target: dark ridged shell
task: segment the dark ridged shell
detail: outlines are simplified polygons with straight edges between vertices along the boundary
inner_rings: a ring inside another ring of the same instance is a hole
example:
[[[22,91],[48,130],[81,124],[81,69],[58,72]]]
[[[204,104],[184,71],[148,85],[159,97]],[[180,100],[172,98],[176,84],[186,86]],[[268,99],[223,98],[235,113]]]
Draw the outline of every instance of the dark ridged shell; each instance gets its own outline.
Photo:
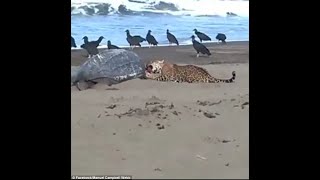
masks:
[[[80,67],[74,80],[74,82],[82,81],[93,80],[101,78],[109,78],[117,82],[120,82],[132,79],[141,77],[145,75],[144,65],[138,55],[133,52],[122,49],[111,49],[109,50],[104,50],[100,52],[98,57],[97,55],[90,58],[82,65]]]

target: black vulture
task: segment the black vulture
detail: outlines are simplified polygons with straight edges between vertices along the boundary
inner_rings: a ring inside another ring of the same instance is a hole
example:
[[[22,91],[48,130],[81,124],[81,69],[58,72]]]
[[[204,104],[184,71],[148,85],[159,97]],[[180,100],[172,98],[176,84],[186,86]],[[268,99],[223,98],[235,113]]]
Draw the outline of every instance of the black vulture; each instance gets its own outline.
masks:
[[[169,32],[169,29],[167,29],[167,38],[171,46],[172,43],[179,45],[179,44],[175,36]]]
[[[205,41],[211,41],[211,38],[205,34],[201,32],[197,31],[197,29],[194,29],[194,31],[197,36],[200,40],[200,42]]]
[[[89,37],[85,36],[83,38],[84,42],[85,43],[80,46],[80,47],[86,50],[87,50],[87,51],[89,55],[89,57],[95,55],[99,53],[98,49],[97,48],[101,42],[104,38],[103,36],[100,36],[98,40],[96,41],[90,41],[89,43],[88,38]]]
[[[82,48],[86,50],[88,52],[89,56],[90,57],[94,55],[97,55],[99,52],[97,46],[95,44],[87,43],[86,44],[82,44],[81,47]]]
[[[211,55],[210,51],[202,44],[195,40],[195,36],[193,35],[191,36],[194,49],[197,51],[197,57],[199,57],[199,53],[206,54],[209,56]]]
[[[146,36],[146,39],[149,45],[149,49],[151,44],[152,45],[157,46],[158,42],[157,41],[154,37],[155,36],[151,35],[151,32],[153,31],[149,30],[148,31],[148,32]]]
[[[82,38],[84,40],[84,44],[91,43],[89,44],[96,45],[97,48],[99,46],[101,42],[104,38],[103,36],[100,36],[98,40],[96,41],[90,41],[89,43],[88,38],[89,37],[85,36]]]
[[[129,31],[129,30],[124,31],[126,32],[127,38],[126,38],[131,48],[132,47],[133,49],[133,46],[137,46],[141,47],[141,44],[140,43],[144,41],[146,41],[146,39],[138,35],[132,36],[131,35]]]
[[[71,47],[75,47],[76,48],[77,47],[75,41],[75,40],[71,35]]]
[[[85,35],[82,39],[84,40],[84,44],[86,44],[90,41],[88,41],[88,37],[86,36]]]
[[[113,45],[112,45],[110,40],[107,41],[108,49],[122,49],[118,47],[119,46]]]
[[[216,39],[219,41],[217,42],[222,41],[222,43],[226,43],[225,39],[226,41],[226,35],[222,33],[218,33],[216,37]]]

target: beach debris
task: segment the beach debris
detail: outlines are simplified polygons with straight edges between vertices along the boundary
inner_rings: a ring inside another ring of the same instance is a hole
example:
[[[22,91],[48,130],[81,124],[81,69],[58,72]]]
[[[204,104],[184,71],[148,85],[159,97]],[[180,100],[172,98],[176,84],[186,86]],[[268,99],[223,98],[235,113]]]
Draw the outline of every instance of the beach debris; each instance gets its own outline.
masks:
[[[164,129],[165,129],[164,125],[160,125],[162,126],[158,126],[158,128],[159,130]]]
[[[213,113],[207,112],[205,112],[203,113],[205,117],[210,118],[216,118],[215,114],[214,116]]]
[[[147,110],[142,110],[141,108],[137,108],[133,109],[131,107],[127,112],[117,115],[116,113],[115,116],[119,116],[123,115],[130,116],[128,117],[135,115],[135,114],[140,116],[144,116],[149,115],[149,111]]]
[[[161,100],[157,97],[155,96],[153,96],[150,98],[149,99],[145,104],[145,108],[147,108],[147,106],[153,105],[162,104],[166,101],[162,100]]]
[[[227,143],[231,142],[231,140],[218,138],[218,137],[213,138],[209,136],[207,136],[203,138],[203,141],[207,143],[215,143],[213,144],[222,143]],[[235,140],[234,138],[232,142],[236,141]]]
[[[108,109],[113,109],[117,106],[114,104],[111,105],[104,108]]]
[[[155,168],[154,171],[162,171],[162,169],[160,168]]]
[[[215,115],[221,115],[219,113],[215,113]]]
[[[197,99],[197,104],[203,106],[208,106],[206,105],[210,106],[217,105],[221,103],[222,101],[221,100],[217,102],[202,101],[198,100]]]
[[[241,107],[243,110],[245,106],[250,104],[248,103],[250,102],[246,102],[242,104]]]
[[[96,117],[99,118],[101,117],[101,114],[100,114]]]
[[[227,163],[224,165],[228,167],[228,166],[231,164]]]
[[[133,115],[134,114],[138,115],[139,116],[146,116],[150,114],[148,110],[146,109],[137,108],[135,109],[131,109],[130,113],[129,111],[129,116]]]
[[[177,111],[173,111],[172,113],[177,116],[178,116],[178,112]]]
[[[132,107],[126,112],[118,114],[114,114],[115,117],[116,115],[119,119],[120,118],[123,116],[130,116],[128,117],[135,116],[146,116],[151,115],[155,116],[160,119],[167,119],[168,117],[168,113],[167,115],[166,113],[164,117],[164,108],[168,108],[169,109],[173,107],[173,104],[167,105],[161,104],[157,102],[148,102],[145,104],[145,108],[141,109],[142,108],[132,108]],[[119,105],[112,104],[104,108],[109,109],[113,109]],[[175,115],[182,114],[179,112],[175,111],[171,112]],[[106,114],[109,112],[105,111],[105,115]],[[150,119],[149,122],[150,123],[151,123]],[[149,107],[150,106],[152,107]]]
[[[175,108],[174,107],[173,103],[172,102],[169,107],[169,109]]]
[[[150,106],[148,105],[153,105],[160,104],[160,102],[146,102],[145,105],[145,107]]]
[[[117,88],[107,88],[104,90],[120,90]]]
[[[113,134],[114,135],[116,135],[115,131]]]
[[[208,105],[210,106],[220,104],[222,101],[221,100],[217,102],[213,102]]]
[[[220,142],[225,143],[232,142],[229,140],[223,140]]]
[[[159,112],[161,111],[157,108],[159,107],[154,107],[149,111],[152,113]]]
[[[197,158],[203,160],[207,160],[207,158],[197,154],[196,157]]]

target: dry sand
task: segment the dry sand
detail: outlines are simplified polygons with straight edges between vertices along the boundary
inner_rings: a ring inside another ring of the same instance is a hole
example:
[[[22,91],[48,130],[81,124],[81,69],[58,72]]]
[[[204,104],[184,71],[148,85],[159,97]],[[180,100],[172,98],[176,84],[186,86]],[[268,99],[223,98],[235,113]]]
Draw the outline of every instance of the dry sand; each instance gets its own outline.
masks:
[[[229,84],[197,84],[161,82],[137,79],[125,82],[109,87],[98,85],[92,89],[81,91],[71,88],[72,114],[72,175],[131,175],[136,178],[249,178],[249,51],[248,42],[240,42],[226,45],[213,45],[209,46],[214,55],[209,58],[205,57],[196,59],[194,51],[191,46],[147,48],[134,49],[145,62],[154,58],[166,59],[169,61],[184,64],[202,64],[213,76],[221,78],[229,78],[234,69],[237,73],[236,82]],[[82,57],[83,51],[72,51],[71,65],[77,65],[83,62]],[[221,64],[214,64],[217,62],[228,62]]]

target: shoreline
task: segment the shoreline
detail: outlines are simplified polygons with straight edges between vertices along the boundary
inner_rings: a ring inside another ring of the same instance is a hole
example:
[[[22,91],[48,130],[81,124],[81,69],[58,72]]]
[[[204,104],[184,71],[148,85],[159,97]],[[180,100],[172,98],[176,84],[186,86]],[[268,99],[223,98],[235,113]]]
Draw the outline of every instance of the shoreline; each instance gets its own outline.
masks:
[[[233,43],[231,44],[238,43],[244,43],[248,42],[249,44],[249,41],[247,40],[231,40],[227,41],[228,44]],[[75,48],[71,48],[71,52],[72,51],[82,50],[82,48],[80,48],[80,45],[76,45],[79,47]],[[98,47],[98,49],[107,49],[107,45],[103,44]],[[208,42],[202,42],[202,44],[209,44],[216,43],[216,44],[219,42],[215,41],[212,41]],[[172,47],[168,44],[161,44],[159,45],[157,46],[159,47]],[[189,44],[184,43],[186,44],[179,44],[179,46],[190,46],[193,44],[191,43],[187,43]],[[120,46],[116,45],[121,48],[128,49],[131,47],[127,45],[125,46]],[[140,48],[149,48],[149,46],[148,45],[144,43]],[[176,45],[171,45],[174,46]]]
[[[199,65],[216,64],[249,63],[249,41],[233,41],[231,42],[227,42],[227,44],[217,44],[217,42],[208,42],[204,43],[213,55],[209,57],[204,55],[196,59],[196,52],[192,45],[166,46],[150,47],[146,46],[139,48],[135,48],[132,50],[129,48],[122,48],[127,50],[135,51],[145,64],[152,60],[163,59],[167,61],[172,63],[183,64],[192,64]],[[71,49],[71,66],[79,66],[87,60],[87,52],[83,49]],[[108,49],[103,47],[97,49],[101,50],[99,51]]]

